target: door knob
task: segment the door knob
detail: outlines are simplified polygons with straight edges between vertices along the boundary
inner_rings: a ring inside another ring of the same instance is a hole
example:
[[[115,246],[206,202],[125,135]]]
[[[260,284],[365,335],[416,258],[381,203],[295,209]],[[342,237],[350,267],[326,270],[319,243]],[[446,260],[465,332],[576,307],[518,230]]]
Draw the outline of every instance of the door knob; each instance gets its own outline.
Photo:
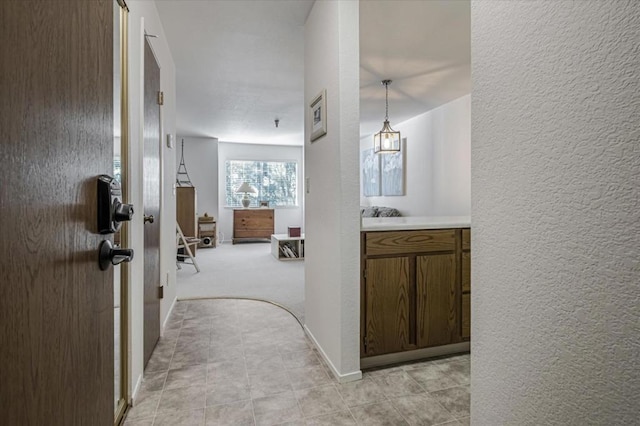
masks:
[[[117,265],[123,262],[129,262],[133,259],[134,253],[133,249],[113,248],[111,241],[105,240],[101,242],[99,249],[99,265],[101,270],[107,270],[110,264],[113,265]]]
[[[146,225],[147,221],[149,223],[154,223],[154,216],[152,215],[144,215],[144,222]]]

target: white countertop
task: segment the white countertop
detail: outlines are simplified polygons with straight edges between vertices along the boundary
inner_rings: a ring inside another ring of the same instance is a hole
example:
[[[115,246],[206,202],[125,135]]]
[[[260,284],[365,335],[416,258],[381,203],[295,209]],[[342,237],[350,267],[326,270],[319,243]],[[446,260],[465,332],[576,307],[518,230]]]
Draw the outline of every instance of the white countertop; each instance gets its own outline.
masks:
[[[438,217],[418,216],[410,216],[408,217],[384,217],[362,218],[361,223],[361,231],[375,231],[398,230],[440,229],[445,228],[466,228],[471,226],[470,216],[442,216]]]

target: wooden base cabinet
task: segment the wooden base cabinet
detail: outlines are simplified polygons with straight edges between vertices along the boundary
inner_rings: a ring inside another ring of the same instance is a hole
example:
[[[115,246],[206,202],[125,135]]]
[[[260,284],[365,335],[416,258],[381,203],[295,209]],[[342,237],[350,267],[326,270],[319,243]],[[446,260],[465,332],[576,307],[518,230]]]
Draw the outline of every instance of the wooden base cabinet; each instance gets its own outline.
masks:
[[[366,357],[457,343],[468,339],[469,333],[463,328],[469,316],[465,314],[465,309],[462,284],[463,269],[462,230],[458,229],[420,231],[379,231],[362,233],[362,252],[361,331],[362,335],[361,356]]]

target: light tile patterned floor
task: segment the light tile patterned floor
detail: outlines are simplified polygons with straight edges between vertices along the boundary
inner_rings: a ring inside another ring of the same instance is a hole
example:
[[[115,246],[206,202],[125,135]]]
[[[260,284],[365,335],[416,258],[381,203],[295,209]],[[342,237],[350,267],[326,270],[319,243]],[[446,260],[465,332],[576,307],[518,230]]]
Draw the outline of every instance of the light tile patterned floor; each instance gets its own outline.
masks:
[[[470,363],[469,354],[365,372],[362,380],[344,384],[337,383],[305,335],[297,321],[286,311],[267,303],[245,300],[210,299],[178,302],[170,319],[167,331],[157,346],[145,371],[144,378],[135,407],[130,409],[125,422],[127,426],[151,425],[192,426],[215,425],[244,426],[293,425],[469,425],[469,385]]]

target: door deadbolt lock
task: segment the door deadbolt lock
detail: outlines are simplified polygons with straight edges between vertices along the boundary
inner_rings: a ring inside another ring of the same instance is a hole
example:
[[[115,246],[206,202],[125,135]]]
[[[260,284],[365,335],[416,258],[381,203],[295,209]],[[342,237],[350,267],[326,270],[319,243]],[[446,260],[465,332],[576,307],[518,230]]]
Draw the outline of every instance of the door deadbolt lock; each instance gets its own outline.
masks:
[[[123,221],[130,221],[135,213],[132,204],[121,203],[122,193],[120,183],[112,177],[107,175],[100,175],[98,179],[98,232],[101,234],[108,234],[117,232],[120,228]]]

